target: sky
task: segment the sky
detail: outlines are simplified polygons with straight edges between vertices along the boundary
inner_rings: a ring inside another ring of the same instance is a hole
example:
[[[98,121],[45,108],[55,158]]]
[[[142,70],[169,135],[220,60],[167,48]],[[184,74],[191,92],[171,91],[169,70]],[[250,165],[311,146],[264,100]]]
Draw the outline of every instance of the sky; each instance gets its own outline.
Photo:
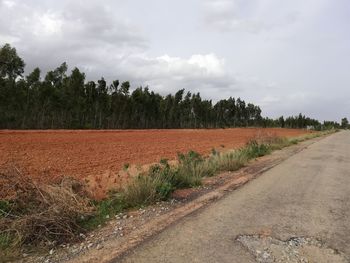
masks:
[[[10,43],[25,61],[27,74],[37,66],[44,73],[67,61],[70,70],[76,67],[86,73],[87,80],[96,80],[102,77],[109,81],[117,79],[121,81],[129,80],[134,88],[143,85],[164,95],[183,88],[192,92],[200,92],[203,98],[215,101],[233,96],[261,106],[264,116],[275,117],[302,114],[321,120],[337,120],[350,115],[350,0],[179,0],[175,1],[165,0],[59,0],[0,0],[0,45]]]

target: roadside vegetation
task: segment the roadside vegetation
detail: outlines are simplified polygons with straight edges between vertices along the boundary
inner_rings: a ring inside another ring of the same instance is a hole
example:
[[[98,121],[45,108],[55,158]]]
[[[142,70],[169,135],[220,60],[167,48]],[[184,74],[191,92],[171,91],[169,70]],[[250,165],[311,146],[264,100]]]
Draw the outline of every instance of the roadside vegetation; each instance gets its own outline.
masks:
[[[108,219],[125,210],[149,205],[162,200],[167,200],[176,189],[189,188],[200,186],[204,177],[213,176],[223,171],[234,171],[248,164],[251,160],[268,154],[275,150],[295,144],[305,140],[325,135],[334,131],[311,133],[300,137],[289,139],[266,135],[259,135],[252,139],[243,148],[221,152],[214,149],[210,155],[205,157],[193,151],[183,154],[178,154],[178,161],[176,165],[172,165],[166,160],[162,160],[157,164],[150,167],[148,171],[135,176],[129,183],[122,188],[110,193],[108,198],[99,202],[88,199],[87,194],[80,183],[67,178],[54,185],[37,184],[30,178],[22,175],[18,169],[9,169],[0,173],[0,182],[3,187],[0,197],[0,257],[5,258],[13,255],[23,247],[35,246],[50,247],[66,242],[78,240],[80,235],[105,223]]]
[[[79,182],[66,178],[54,185],[38,184],[29,177],[23,175],[21,171],[13,167],[0,173],[0,181],[2,188],[0,195],[0,245],[1,251],[0,256],[13,256],[18,249],[23,245],[27,245],[41,247],[46,247],[71,240],[74,240],[84,230],[80,224],[82,219],[94,215],[94,208],[91,203]]]

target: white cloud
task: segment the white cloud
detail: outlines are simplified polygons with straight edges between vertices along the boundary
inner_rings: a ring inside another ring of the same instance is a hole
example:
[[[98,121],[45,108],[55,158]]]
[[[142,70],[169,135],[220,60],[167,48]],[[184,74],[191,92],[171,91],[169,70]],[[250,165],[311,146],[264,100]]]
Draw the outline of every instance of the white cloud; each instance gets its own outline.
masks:
[[[272,95],[267,95],[265,96],[260,100],[259,105],[264,106],[273,104],[277,104],[276,103],[281,101],[280,97],[279,97]]]
[[[250,1],[240,0],[212,0],[204,2],[204,21],[206,26],[210,28],[222,31],[240,31],[250,33],[259,33],[263,31],[268,31],[274,28],[292,24],[297,20],[298,12],[289,9],[288,13],[275,11],[277,12],[271,14],[272,6],[276,7],[275,3],[268,0],[254,0]]]
[[[8,8],[10,9],[14,7],[16,4],[14,1],[9,0],[6,0],[2,1],[3,4],[4,5]]]
[[[49,37],[53,35],[61,33],[63,23],[62,19],[57,16],[56,14],[49,12],[43,14],[39,14],[34,18],[35,23],[33,23],[33,33],[34,33],[36,37]]]
[[[116,70],[123,75],[132,79],[139,85],[149,85],[155,90],[164,94],[169,92],[173,92],[181,88],[203,93],[209,97],[219,98],[210,94],[214,90],[225,90],[229,89],[231,92],[237,88],[235,79],[227,70],[224,59],[218,57],[214,54],[197,54],[193,55],[188,58],[174,57],[167,55],[156,57],[151,57],[144,54],[134,55],[122,58],[119,62]]]

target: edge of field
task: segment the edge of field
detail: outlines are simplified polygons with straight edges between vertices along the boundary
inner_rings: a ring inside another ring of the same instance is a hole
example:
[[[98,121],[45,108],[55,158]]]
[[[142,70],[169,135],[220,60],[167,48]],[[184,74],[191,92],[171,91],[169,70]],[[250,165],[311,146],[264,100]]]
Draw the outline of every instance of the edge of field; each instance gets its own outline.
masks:
[[[244,185],[295,154],[303,150],[312,144],[332,134],[324,134],[319,137],[308,139],[297,144],[273,151],[271,154],[257,158],[244,167],[234,172],[223,172],[204,181],[204,187],[179,190],[175,195],[178,194],[179,203],[174,205],[167,202],[149,206],[145,209],[141,209],[116,216],[116,222],[107,225],[100,229],[95,230],[82,244],[87,246],[87,249],[58,251],[41,259],[49,260],[51,262],[110,262],[126,256],[131,249],[135,248],[162,231],[168,227],[179,222],[184,217],[222,198],[228,193]],[[121,229],[123,225],[123,229],[117,236],[109,234],[116,228]],[[27,257],[26,262],[34,262],[38,259],[33,257],[31,261]],[[142,215],[148,213],[146,220]],[[161,211],[166,207],[164,213]]]

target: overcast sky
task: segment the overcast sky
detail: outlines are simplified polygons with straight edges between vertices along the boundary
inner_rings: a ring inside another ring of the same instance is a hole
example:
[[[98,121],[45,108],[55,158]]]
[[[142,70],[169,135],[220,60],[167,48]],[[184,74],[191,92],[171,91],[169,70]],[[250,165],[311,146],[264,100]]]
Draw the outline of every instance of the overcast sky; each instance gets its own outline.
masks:
[[[55,68],[66,60],[71,70],[76,66],[86,73],[88,79],[96,80],[103,76],[107,79],[130,80],[133,87],[148,85],[151,89],[164,95],[182,88],[194,92],[200,92],[204,98],[216,100],[233,96],[260,105],[265,116],[295,115],[301,112],[320,120],[328,119],[339,120],[344,116],[350,117],[350,0],[184,0],[98,0],[40,0],[0,0],[0,44],[11,43],[26,62],[26,73],[38,65],[44,72]]]

